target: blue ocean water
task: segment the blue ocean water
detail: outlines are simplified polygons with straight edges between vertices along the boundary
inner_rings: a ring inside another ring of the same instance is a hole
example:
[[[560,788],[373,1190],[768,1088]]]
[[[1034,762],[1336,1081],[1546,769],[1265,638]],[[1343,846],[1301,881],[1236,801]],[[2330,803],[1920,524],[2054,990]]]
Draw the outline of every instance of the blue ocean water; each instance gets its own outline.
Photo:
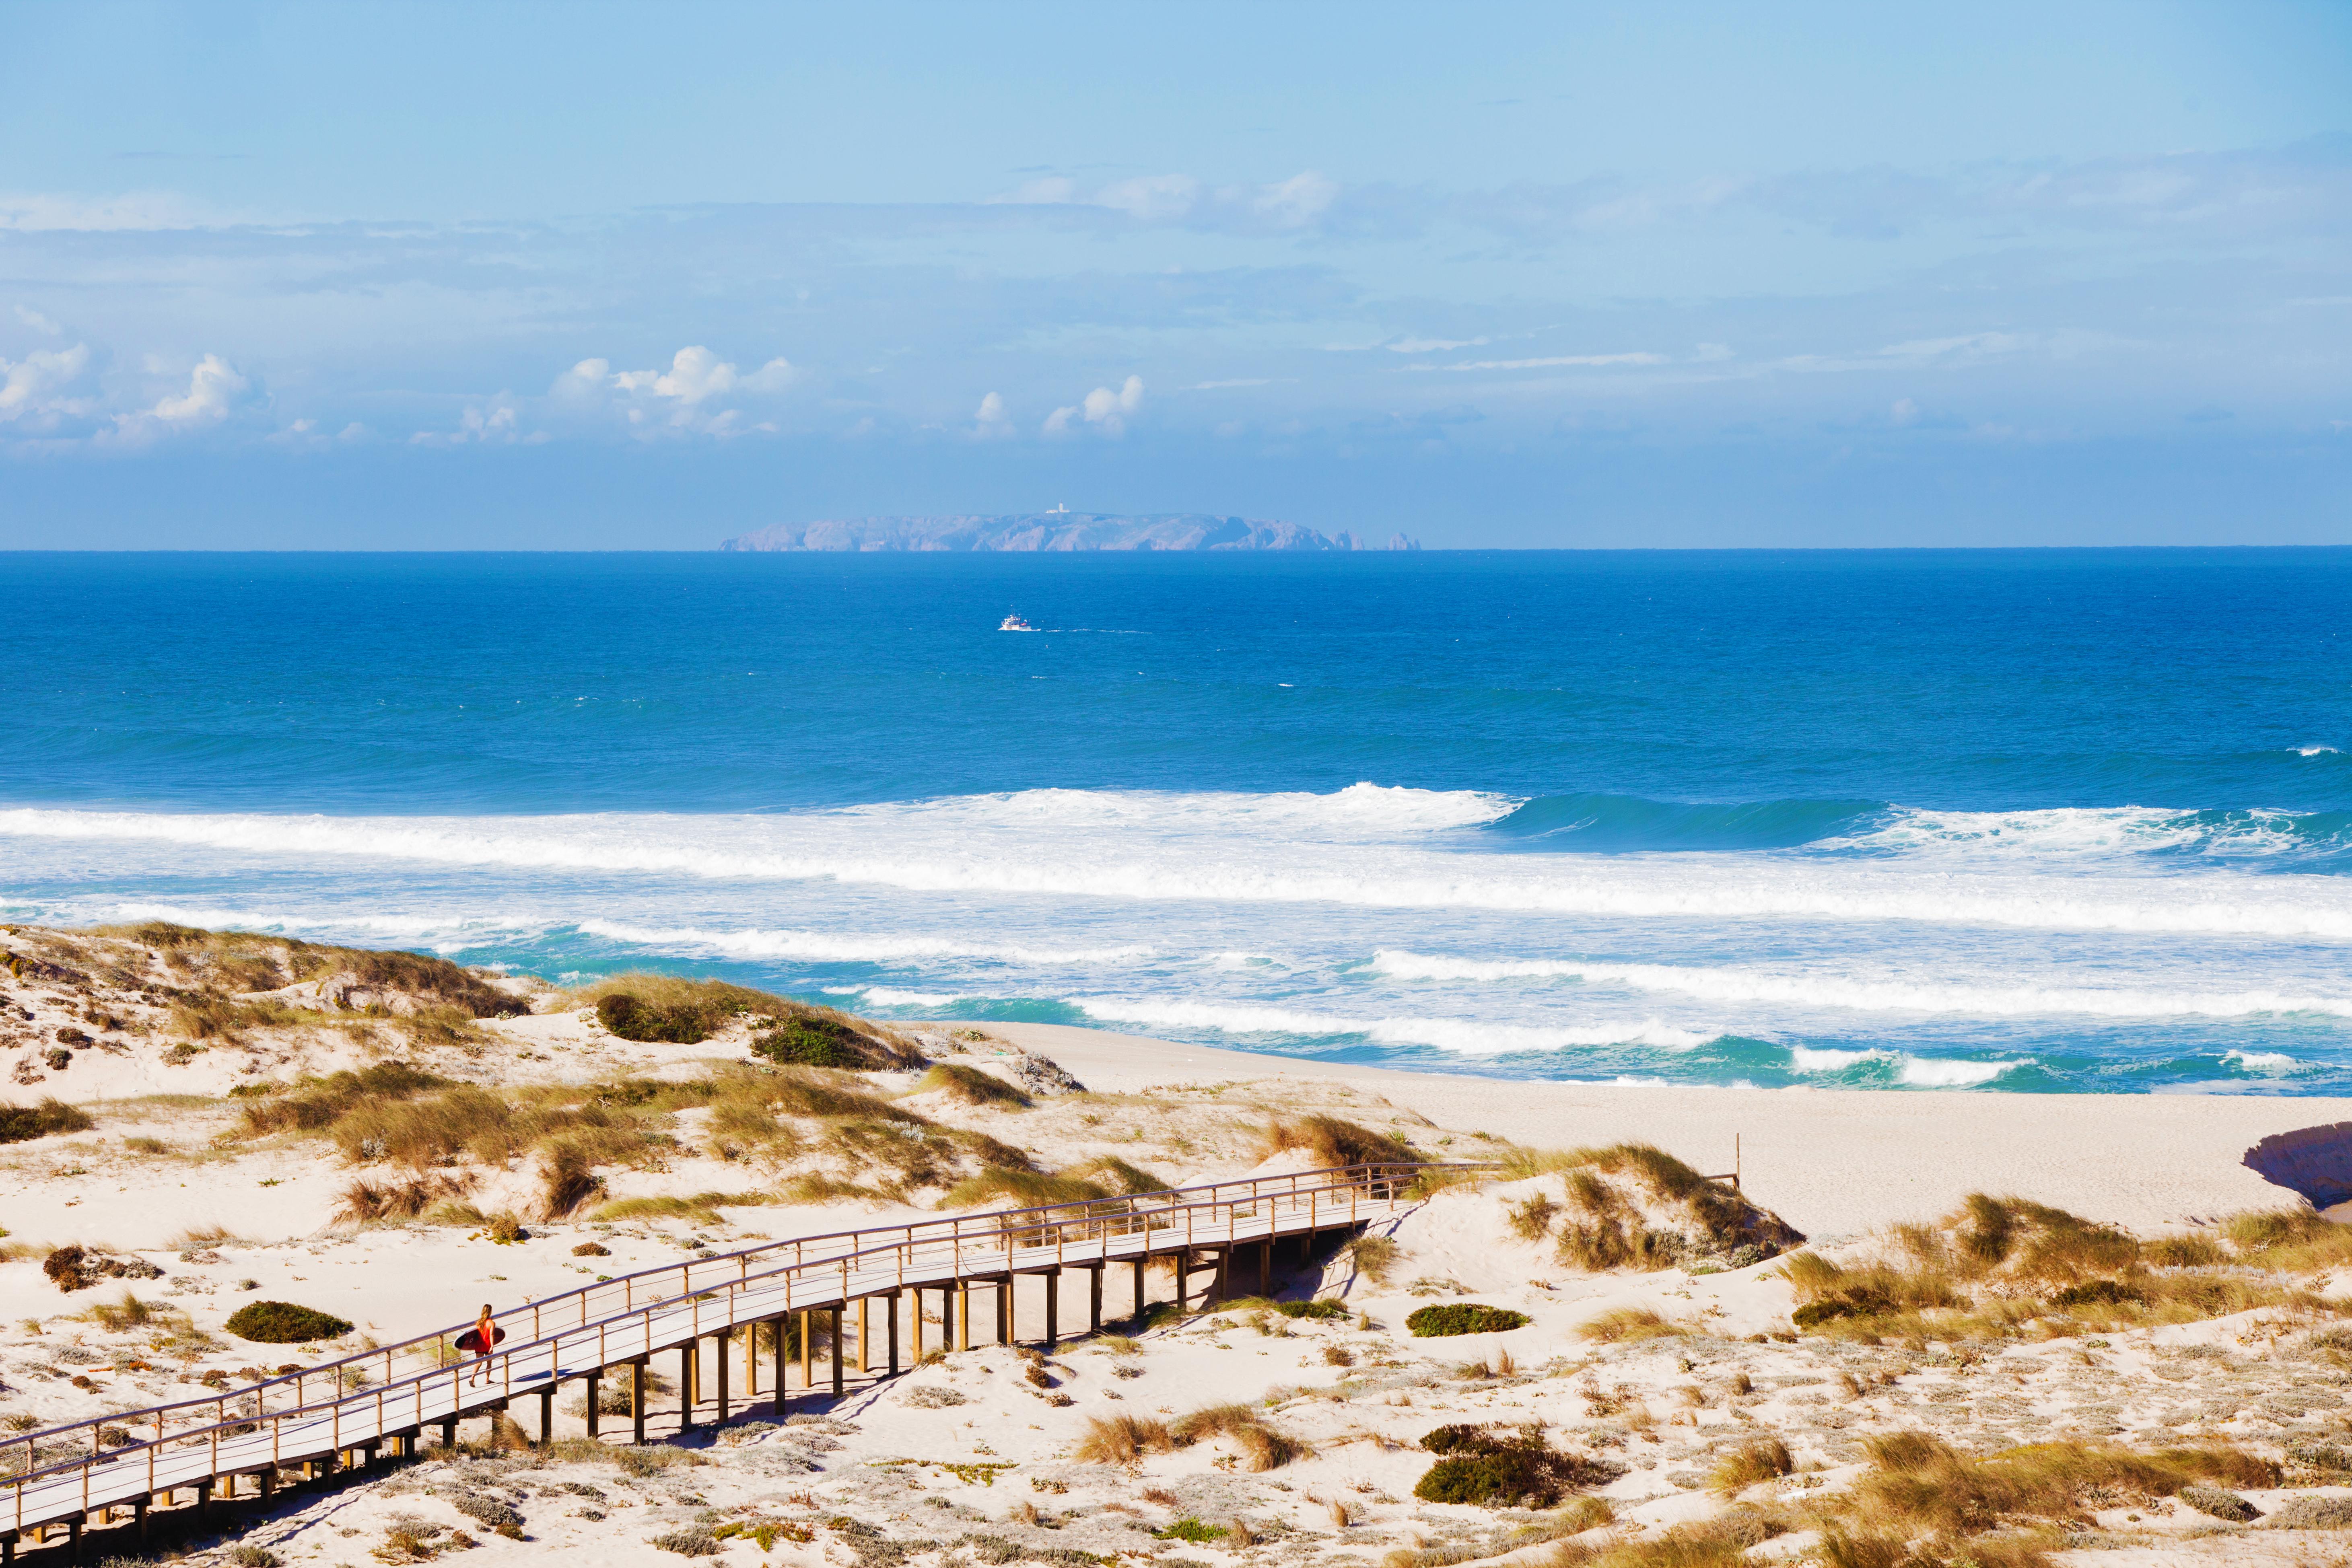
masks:
[[[1160,556],[0,556],[0,915],[78,923],[155,916],[425,949],[569,977],[642,966],[713,973],[880,1015],[1066,1020],[1255,1050],[1510,1077],[2013,1090],[2352,1091],[2352,665],[2345,646],[2352,550],[2253,550]],[[1009,610],[1042,630],[999,632]]]

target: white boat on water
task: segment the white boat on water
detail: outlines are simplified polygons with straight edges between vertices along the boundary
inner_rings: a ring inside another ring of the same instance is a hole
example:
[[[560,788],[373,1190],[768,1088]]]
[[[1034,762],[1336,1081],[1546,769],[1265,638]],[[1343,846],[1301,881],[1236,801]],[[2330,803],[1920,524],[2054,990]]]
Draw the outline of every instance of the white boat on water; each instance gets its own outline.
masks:
[[[998,629],[1004,632],[1033,632],[1036,629],[1016,613],[1008,613]]]

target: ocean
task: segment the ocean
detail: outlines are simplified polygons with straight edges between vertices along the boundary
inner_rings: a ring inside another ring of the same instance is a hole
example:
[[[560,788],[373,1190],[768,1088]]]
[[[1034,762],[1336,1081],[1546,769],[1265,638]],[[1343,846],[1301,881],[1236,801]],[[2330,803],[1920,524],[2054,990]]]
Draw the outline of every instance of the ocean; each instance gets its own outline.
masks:
[[[1265,1052],[1508,1078],[2033,1092],[2352,1092],[2352,549],[1029,556],[622,555],[0,555],[0,916],[17,922],[173,921],[426,950],[570,980],[636,967],[716,975],[884,1018],[1066,1021]]]

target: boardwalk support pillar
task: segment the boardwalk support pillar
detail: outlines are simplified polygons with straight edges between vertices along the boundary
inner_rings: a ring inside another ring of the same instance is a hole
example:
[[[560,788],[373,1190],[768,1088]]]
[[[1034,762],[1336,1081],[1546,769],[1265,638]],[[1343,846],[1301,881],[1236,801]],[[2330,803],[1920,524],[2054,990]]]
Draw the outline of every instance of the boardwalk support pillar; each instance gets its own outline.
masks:
[[[888,1373],[895,1377],[900,1371],[899,1343],[899,1294],[894,1291],[887,1298],[887,1327],[888,1346],[887,1362]]]
[[[646,1388],[649,1357],[639,1357],[631,1363],[633,1438],[636,1445],[642,1446],[646,1442],[647,1392]]]
[[[1043,1276],[1045,1287],[1045,1343],[1048,1351],[1055,1348],[1058,1342],[1058,1308],[1059,1282],[1062,1270],[1057,1267],[1045,1270]]]
[[[729,1354],[731,1348],[732,1333],[732,1329],[721,1331],[716,1341],[716,1394],[718,1424],[724,1426],[730,1417],[730,1368]]]
[[[679,1384],[680,1413],[679,1435],[683,1437],[694,1428],[695,1375],[698,1370],[699,1340],[690,1338],[679,1347],[680,1362]]]
[[[1143,1317],[1146,1307],[1147,1281],[1146,1277],[1149,1260],[1148,1254],[1136,1258],[1133,1262],[1133,1316],[1139,1321]]]
[[[1088,1266],[1089,1282],[1089,1333],[1099,1333],[1102,1327],[1102,1314],[1105,1264],[1097,1262]]]
[[[585,1419],[587,1435],[593,1439],[600,1435],[600,1403],[602,1373],[598,1370],[590,1372],[585,1378]]]
[[[556,1385],[551,1375],[550,1382],[540,1396],[540,1441],[543,1448],[551,1443],[553,1405]]]
[[[836,1401],[845,1394],[845,1358],[843,1309],[837,1304],[829,1309],[830,1336],[832,1341],[831,1353],[832,1393]]]

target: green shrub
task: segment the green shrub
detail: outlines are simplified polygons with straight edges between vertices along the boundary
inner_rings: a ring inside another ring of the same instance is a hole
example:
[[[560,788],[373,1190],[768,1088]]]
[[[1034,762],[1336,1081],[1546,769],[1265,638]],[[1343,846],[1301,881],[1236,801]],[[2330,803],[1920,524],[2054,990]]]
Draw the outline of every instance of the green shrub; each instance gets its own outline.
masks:
[[[1223,1539],[1230,1533],[1227,1528],[1206,1524],[1195,1518],[1186,1517],[1151,1532],[1157,1538],[1166,1540],[1179,1540],[1192,1543],[1204,1543]]]
[[[1313,1301],[1277,1303],[1275,1309],[1286,1318],[1324,1320],[1346,1318],[1350,1315],[1349,1309],[1339,1301],[1317,1300]]]
[[[95,1124],[86,1112],[51,1096],[30,1107],[0,1103],[0,1144],[26,1141],[47,1135],[89,1130]]]
[[[611,1032],[623,1039],[643,1042],[698,1043],[708,1039],[712,1031],[711,1022],[699,1009],[663,1007],[650,1003],[629,992],[616,991],[601,998],[595,1009],[600,1022]]]
[[[1538,1437],[1519,1433],[1501,1436],[1472,1425],[1449,1425],[1433,1429],[1421,1439],[1423,1448],[1444,1456],[1415,1484],[1415,1498],[1433,1502],[1549,1507],[1570,1490],[1605,1484],[1623,1472],[1607,1463],[1549,1449]]]
[[[230,1316],[224,1326],[227,1333],[249,1342],[267,1343],[295,1343],[333,1339],[352,1332],[353,1325],[345,1320],[301,1305],[268,1301],[250,1302]]]
[[[787,1020],[782,1027],[754,1038],[750,1048],[756,1054],[782,1065],[852,1070],[872,1066],[858,1037],[846,1026],[824,1018],[803,1018]]]
[[[1527,1325],[1532,1321],[1526,1313],[1469,1301],[1422,1307],[1408,1316],[1405,1323],[1415,1337],[1445,1337],[1473,1333],[1515,1330]]]

